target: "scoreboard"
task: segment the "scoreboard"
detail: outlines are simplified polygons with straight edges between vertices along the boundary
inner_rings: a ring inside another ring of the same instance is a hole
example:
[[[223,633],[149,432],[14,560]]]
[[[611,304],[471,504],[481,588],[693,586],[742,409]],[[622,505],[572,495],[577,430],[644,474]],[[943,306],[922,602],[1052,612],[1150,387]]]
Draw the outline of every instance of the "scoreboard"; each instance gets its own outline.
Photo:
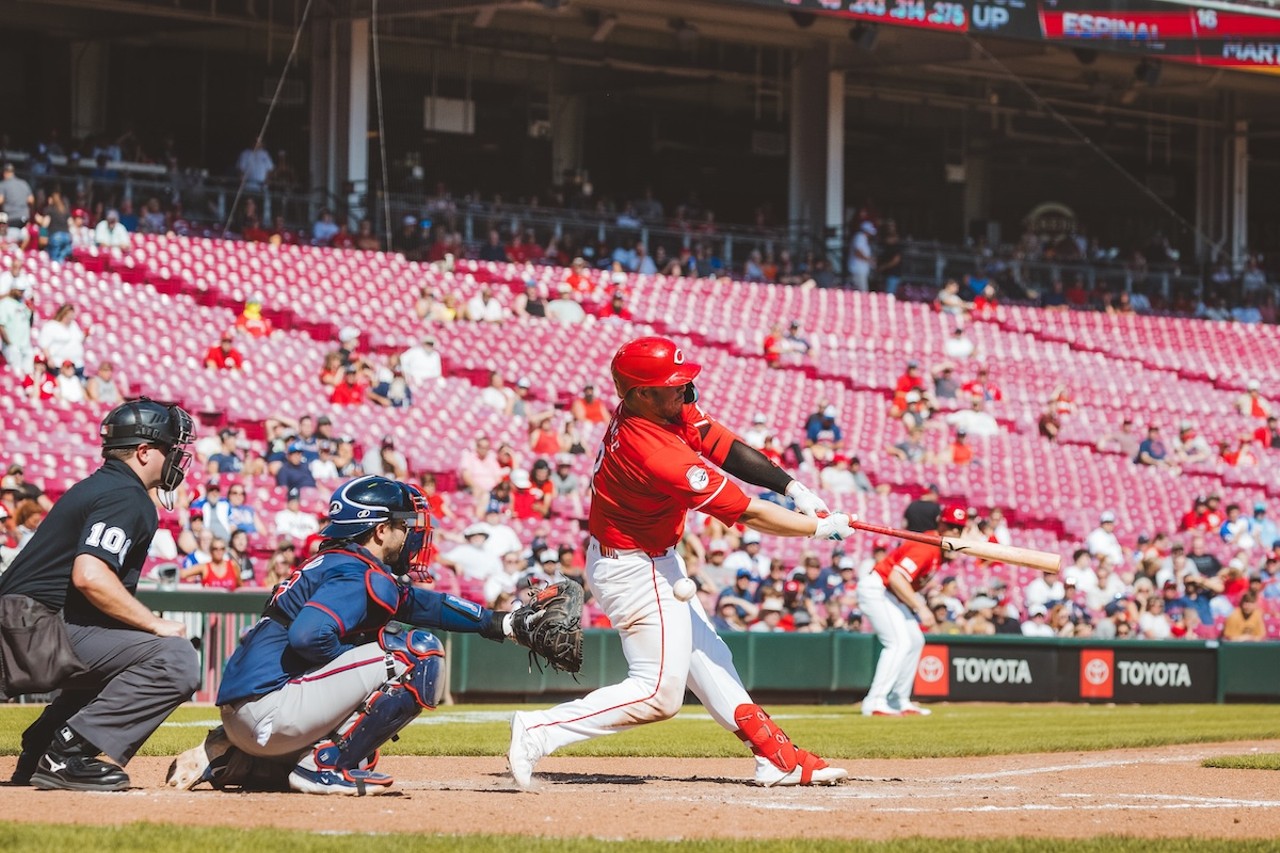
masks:
[[[1253,8],[1239,4],[1190,5],[1166,0],[746,0],[753,4],[912,28],[947,32],[987,34],[1133,52],[1201,65],[1280,73],[1280,13],[1268,7]]]

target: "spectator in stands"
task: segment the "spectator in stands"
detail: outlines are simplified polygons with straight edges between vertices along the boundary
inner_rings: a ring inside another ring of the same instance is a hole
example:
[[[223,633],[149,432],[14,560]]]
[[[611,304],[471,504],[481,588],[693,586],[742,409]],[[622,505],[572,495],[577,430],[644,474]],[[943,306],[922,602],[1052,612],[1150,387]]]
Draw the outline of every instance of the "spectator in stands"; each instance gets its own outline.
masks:
[[[1260,547],[1269,552],[1275,547],[1277,540],[1280,540],[1280,529],[1273,520],[1267,517],[1267,507],[1265,502],[1258,501],[1254,503],[1251,524],[1252,533]]]
[[[368,397],[371,401],[380,406],[392,408],[406,408],[412,405],[412,391],[405,377],[397,356],[393,353],[388,368],[390,375],[383,378],[369,390]]]
[[[6,162],[0,172],[0,207],[6,215],[10,226],[16,230],[24,227],[32,216],[35,203],[35,198],[30,186],[25,180],[16,177],[14,164]]]
[[[425,257],[427,248],[423,240],[423,235],[416,216],[412,215],[405,215],[402,219],[400,231],[393,235],[391,242],[392,250],[403,254],[408,261],[420,261]]]
[[[68,224],[68,230],[71,241],[71,251],[77,251],[88,250],[96,245],[96,237],[95,230],[87,224],[87,211],[78,207],[72,210]]]
[[[219,502],[214,509],[215,533],[220,529],[226,531],[228,537],[238,529],[251,534],[258,532],[258,528],[255,508],[246,503],[246,487],[241,483],[235,483],[227,490],[227,499]]]
[[[1115,566],[1123,565],[1125,557],[1124,551],[1115,534],[1116,516],[1112,510],[1107,510],[1100,514],[1098,526],[1086,536],[1085,547],[1091,556],[1097,559],[1105,557]]]
[[[111,406],[119,404],[128,393],[121,380],[116,379],[113,362],[104,360],[99,365],[95,374],[88,379],[85,389],[87,399],[96,402]]]
[[[869,493],[874,491],[858,457],[850,457],[837,452],[830,463],[818,476],[818,481],[825,492],[841,496],[858,492]]]
[[[131,244],[131,238],[129,232],[120,220],[120,213],[114,209],[108,209],[105,218],[96,225],[94,236],[96,245],[100,248],[111,250],[124,250],[129,248]]]
[[[1110,432],[1098,439],[1095,448],[1098,452],[1112,453],[1117,452],[1129,459],[1136,459],[1141,440],[1133,428],[1132,419],[1125,418],[1117,429]]]
[[[240,588],[241,582],[238,568],[228,558],[228,548],[226,540],[221,538],[214,538],[211,543],[208,560],[199,562],[181,571],[179,577],[181,581],[198,580],[205,587],[230,591]]]
[[[56,377],[48,371],[47,364],[42,356],[37,355],[33,360],[31,373],[23,379],[22,385],[28,398],[37,402],[46,402],[58,399],[58,389]]]
[[[986,366],[978,368],[976,377],[963,385],[961,390],[971,399],[978,398],[987,403],[1001,401],[1003,397],[1002,390],[990,377],[990,371]]]
[[[1218,532],[1222,541],[1233,548],[1235,552],[1244,551],[1251,551],[1258,546],[1258,541],[1254,535],[1252,519],[1243,516],[1241,508],[1237,503],[1231,503],[1226,508],[1227,517],[1220,527]]]
[[[955,412],[947,416],[946,422],[957,429],[975,437],[990,437],[1000,433],[1000,427],[994,417],[986,411],[983,398],[975,397],[971,400],[969,409]]]
[[[273,325],[270,320],[262,316],[262,297],[254,295],[248,299],[243,310],[238,316],[236,322],[236,329],[251,338],[262,338],[270,336],[273,331]]]
[[[1254,378],[1247,382],[1245,393],[1239,396],[1236,403],[1236,407],[1240,414],[1245,416],[1264,420],[1272,414],[1270,405],[1260,394],[1260,382]]]
[[[339,351],[330,351],[325,356],[319,378],[322,385],[332,393],[332,389],[342,382],[344,370],[342,356]]]
[[[49,194],[41,214],[36,217],[40,226],[47,236],[47,250],[51,261],[62,263],[69,259],[72,251],[72,240],[70,232],[70,212],[66,201],[63,197],[59,187],[55,187]]]
[[[951,336],[943,342],[943,353],[949,360],[962,361],[973,357],[976,351],[976,346],[972,339],[968,337],[962,327],[957,326],[953,331]]]
[[[935,400],[956,400],[961,383],[954,377],[954,367],[949,363],[945,362],[940,364],[933,370],[932,377],[934,385],[933,396]]]
[[[531,422],[529,428],[530,448],[534,454],[541,456],[549,456],[561,452],[560,436],[556,428],[552,418],[549,414],[539,414],[538,420]]]
[[[899,442],[886,448],[887,453],[903,461],[915,464],[925,462],[927,451],[924,441],[924,430],[916,425],[908,428],[906,436]]]
[[[75,307],[69,303],[64,303],[58,308],[53,317],[42,325],[36,337],[36,343],[50,364],[60,365],[65,361],[71,361],[79,378],[84,378],[84,344],[87,334],[77,321]]]
[[[869,282],[871,271],[875,263],[875,259],[871,239],[876,236],[877,230],[875,226],[870,220],[859,223],[850,244],[849,253],[849,269],[854,289],[864,292],[869,291]]]
[[[1180,423],[1178,436],[1173,443],[1173,461],[1178,465],[1202,463],[1212,458],[1213,452],[1208,443],[1197,431],[1194,424],[1185,420]]]
[[[459,476],[462,486],[471,493],[481,507],[490,492],[503,476],[502,467],[492,449],[490,439],[485,435],[476,435],[473,449],[463,452],[459,467]]]
[[[489,577],[503,573],[501,555],[495,554],[484,547],[490,536],[489,528],[484,523],[474,523],[463,530],[463,543],[440,556],[440,562],[453,570],[462,578],[484,583]]]
[[[431,335],[425,335],[419,344],[409,348],[401,354],[400,365],[405,377],[411,388],[420,388],[429,383],[441,381],[443,375],[441,355],[436,351],[436,338]]]
[[[1055,637],[1055,632],[1048,622],[1048,612],[1044,604],[1032,604],[1027,606],[1027,620],[1021,624],[1020,631],[1023,636],[1032,637]]]
[[[320,210],[317,219],[312,227],[312,243],[317,246],[328,246],[339,229],[334,220],[332,211],[327,207]]]
[[[479,259],[483,261],[506,263],[509,259],[502,241],[500,233],[495,229],[491,229],[488,233],[486,242],[479,251]],[[473,320],[478,319],[472,316]]]
[[[596,388],[594,384],[588,383],[584,387],[581,395],[573,400],[570,409],[572,417],[582,422],[597,424],[606,423],[610,418],[612,413],[606,403],[596,395]]]
[[[974,309],[973,303],[967,301],[961,296],[959,282],[954,279],[948,279],[936,296],[935,303],[938,309],[945,313],[957,316],[964,316]]]
[[[263,191],[275,168],[275,164],[269,153],[264,146],[261,138],[256,138],[251,146],[241,151],[237,163],[237,170],[239,171],[244,189],[249,192],[258,193]]]
[[[11,372],[24,377],[31,373],[35,352],[32,346],[32,323],[34,314],[27,298],[35,282],[23,269],[22,257],[18,256],[12,259],[10,268],[0,275],[0,293],[6,294],[0,301],[0,339],[3,343],[3,354]]]
[[[515,400],[515,395],[511,388],[507,387],[503,376],[498,370],[490,371],[488,386],[480,393],[480,401],[486,406],[493,410],[509,417],[512,415],[512,411]]]
[[[275,589],[276,585],[289,578],[297,568],[298,564],[297,547],[291,542],[280,542],[266,565],[266,572],[262,577],[262,584],[267,589]]]
[[[973,448],[969,443],[966,429],[956,429],[953,434],[952,439],[946,451],[937,458],[937,463],[966,466],[975,463],[975,456]]]
[[[343,369],[343,381],[333,388],[330,398],[331,404],[344,406],[364,403],[368,398],[369,386],[360,369],[356,364],[350,364]]]
[[[544,319],[546,315],[547,302],[538,283],[531,279],[526,282],[525,291],[517,296],[513,304],[513,315],[518,318],[525,318]]]
[[[1207,550],[1207,541],[1205,535],[1198,533],[1192,536],[1187,558],[1194,566],[1199,575],[1206,579],[1214,578],[1222,571],[1222,564],[1218,558]]]
[[[55,378],[56,390],[56,398],[62,402],[74,404],[84,402],[86,398],[84,387],[84,381],[78,376],[73,362],[67,360],[62,362],[61,367]]]
[[[1262,449],[1280,449],[1280,419],[1271,414],[1266,420],[1265,425],[1258,427],[1253,434],[1253,439]]]
[[[806,422],[805,431],[807,441],[811,444],[815,443],[821,439],[826,439],[838,445],[843,439],[843,431],[837,422],[838,412],[837,407],[827,404],[820,411],[809,416]]]
[[[276,485],[286,489],[293,489],[312,488],[316,487],[316,482],[309,469],[304,453],[304,446],[295,440],[289,444],[285,459],[276,472]]]
[[[249,553],[248,534],[242,530],[234,530],[228,540],[227,545],[227,559],[236,570],[242,585],[247,586],[256,586],[256,570],[252,559]]]
[[[335,443],[326,441],[319,444],[318,449],[318,458],[308,461],[308,467],[312,475],[318,482],[334,480],[339,478],[340,474],[337,462],[334,456]]]
[[[484,284],[479,292],[468,301],[466,307],[467,318],[473,322],[501,323],[506,317],[506,311],[494,295],[490,287]]]
[[[548,318],[563,324],[577,324],[583,322],[586,317],[586,313],[581,304],[574,298],[572,286],[566,282],[561,282],[557,288],[557,296],[547,304],[546,313]]]
[[[237,443],[238,433],[233,429],[225,428],[218,433],[221,444],[219,451],[209,456],[207,463],[207,473],[211,475],[230,474],[238,474],[242,472],[244,467],[243,454],[238,450]]]
[[[1247,591],[1240,599],[1240,603],[1227,618],[1223,627],[1221,638],[1227,641],[1260,641],[1266,639],[1266,629],[1262,612],[1257,603],[1257,593]]]
[[[1224,440],[1219,442],[1218,448],[1221,461],[1230,467],[1249,467],[1257,464],[1258,460],[1252,445],[1252,433],[1245,431],[1236,436],[1234,440]]]
[[[288,489],[285,508],[275,514],[273,525],[273,529],[276,536],[300,541],[317,532],[319,528],[316,516],[311,513],[303,512],[300,508],[300,491],[297,487]]]
[[[781,326],[774,324],[769,330],[762,343],[762,353],[766,366],[772,368],[778,368],[782,366],[782,358],[785,352],[785,346]]]
[[[230,329],[221,334],[219,344],[209,348],[204,357],[205,368],[221,370],[244,370],[244,358],[242,353],[234,347],[234,334]]]
[[[23,248],[23,242],[26,238],[24,229],[9,229],[7,214],[0,211],[0,252],[16,250],[20,252]]]
[[[1056,408],[1052,405],[1047,405],[1037,421],[1037,429],[1040,436],[1052,442],[1056,440],[1061,429],[1061,422]]]
[[[1169,456],[1167,447],[1160,436],[1159,426],[1152,424],[1148,427],[1146,439],[1141,442],[1137,454],[1134,459],[1135,463],[1143,465],[1163,467],[1173,467],[1173,461]]]
[[[396,449],[393,435],[384,435],[377,448],[370,448],[365,454],[362,461],[362,467],[365,474],[370,475],[384,476],[396,480],[406,480],[408,475],[408,464],[405,456]]]

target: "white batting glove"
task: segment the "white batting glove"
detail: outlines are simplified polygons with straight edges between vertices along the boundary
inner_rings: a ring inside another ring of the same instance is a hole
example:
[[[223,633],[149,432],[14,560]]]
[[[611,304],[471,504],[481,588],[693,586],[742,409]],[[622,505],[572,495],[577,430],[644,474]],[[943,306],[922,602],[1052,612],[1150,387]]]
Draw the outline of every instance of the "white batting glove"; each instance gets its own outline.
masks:
[[[819,496],[797,480],[792,480],[785,489],[785,495],[793,500],[797,512],[812,517],[829,512],[829,508]]]
[[[841,540],[850,537],[854,534],[854,529],[849,523],[857,517],[846,513],[834,513],[819,518],[816,530],[811,538],[821,540]]]

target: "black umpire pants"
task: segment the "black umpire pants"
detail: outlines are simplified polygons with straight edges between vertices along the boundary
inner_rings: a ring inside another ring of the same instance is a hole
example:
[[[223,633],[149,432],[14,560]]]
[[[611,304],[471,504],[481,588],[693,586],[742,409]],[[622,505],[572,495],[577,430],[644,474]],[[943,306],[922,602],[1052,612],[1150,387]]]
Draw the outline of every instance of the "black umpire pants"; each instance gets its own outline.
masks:
[[[61,693],[23,734],[23,751],[43,753],[58,729],[65,725],[121,765],[125,764],[176,707],[188,700],[200,684],[199,656],[187,638],[161,637],[136,630],[67,624],[67,631],[76,654],[90,671],[61,685]]]

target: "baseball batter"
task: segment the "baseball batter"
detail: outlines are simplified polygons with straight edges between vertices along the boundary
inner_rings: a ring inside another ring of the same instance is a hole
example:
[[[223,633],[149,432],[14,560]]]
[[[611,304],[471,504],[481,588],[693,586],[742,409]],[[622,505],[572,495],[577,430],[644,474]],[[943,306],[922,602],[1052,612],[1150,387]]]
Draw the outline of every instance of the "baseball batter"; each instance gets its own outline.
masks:
[[[700,510],[730,525],[741,523],[767,534],[825,539],[852,535],[848,514],[829,514],[823,501],[699,408],[693,381],[700,371],[671,340],[647,336],[622,345],[610,364],[620,402],[606,432],[595,465],[586,576],[591,591],[620,634],[629,670],[626,680],[546,711],[514,714],[508,760],[517,785],[529,787],[536,762],[563,746],[674,716],[680,709],[687,684],[718,723],[738,736],[756,756],[755,783],[763,786],[833,784],[847,777],[848,773],[795,746],[745,691],[726,646],[697,602],[678,601],[672,588],[687,572],[675,550],[689,510]],[[792,497],[799,512],[746,496],[721,470],[749,483]]]
[[[932,711],[909,701],[924,642],[921,626],[932,627],[935,621],[925,599],[917,593],[950,555],[937,546],[916,542],[906,542],[877,562],[860,578],[857,590],[860,608],[876,632],[882,647],[871,686],[862,703],[861,711],[864,716],[928,715]],[[966,511],[958,505],[941,509],[937,524],[938,532],[945,536],[958,536],[966,524]]]

